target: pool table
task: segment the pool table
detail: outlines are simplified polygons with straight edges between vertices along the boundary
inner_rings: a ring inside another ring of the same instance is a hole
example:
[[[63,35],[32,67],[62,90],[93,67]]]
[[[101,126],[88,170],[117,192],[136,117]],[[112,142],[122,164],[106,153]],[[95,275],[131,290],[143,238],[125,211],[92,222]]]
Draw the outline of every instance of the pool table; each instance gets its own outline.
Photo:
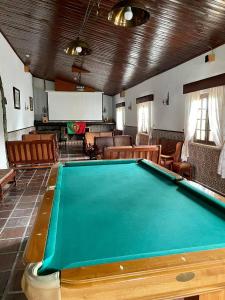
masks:
[[[73,162],[53,167],[50,174],[47,190],[41,204],[32,233],[26,248],[24,258],[27,265],[22,281],[22,287],[28,299],[55,300],[59,299],[92,300],[130,300],[171,299],[183,297],[190,299],[212,300],[225,299],[225,209],[224,198],[205,189],[199,185],[190,182],[178,175],[146,160],[103,160],[101,161]]]

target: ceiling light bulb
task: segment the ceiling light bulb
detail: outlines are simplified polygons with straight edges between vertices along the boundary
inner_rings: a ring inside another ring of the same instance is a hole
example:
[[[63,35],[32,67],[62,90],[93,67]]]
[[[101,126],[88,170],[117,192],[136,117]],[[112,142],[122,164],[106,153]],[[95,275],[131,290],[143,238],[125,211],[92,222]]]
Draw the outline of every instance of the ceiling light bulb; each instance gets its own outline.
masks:
[[[83,52],[82,51],[82,47],[81,46],[77,46],[76,48],[76,52],[79,53]]]
[[[132,10],[130,6],[126,7],[124,15],[125,20],[129,21],[132,20],[133,16],[133,14]]]

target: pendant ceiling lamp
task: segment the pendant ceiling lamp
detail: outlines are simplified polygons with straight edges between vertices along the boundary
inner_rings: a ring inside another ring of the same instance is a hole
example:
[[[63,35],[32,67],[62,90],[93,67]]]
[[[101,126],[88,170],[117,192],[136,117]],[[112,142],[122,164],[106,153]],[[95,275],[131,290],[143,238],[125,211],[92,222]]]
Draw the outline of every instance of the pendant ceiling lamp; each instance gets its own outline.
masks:
[[[96,13],[97,17],[99,14],[100,4],[101,0],[89,0],[88,3],[87,9],[86,9],[84,17],[76,39],[68,44],[66,48],[65,50],[64,48],[65,53],[72,56],[84,56],[89,55],[93,52],[92,51],[88,43],[81,39],[80,38],[86,27],[88,21],[91,15],[92,11],[96,8]]]
[[[143,2],[138,0],[122,0],[117,3],[111,10],[108,15],[108,20],[115,24],[115,25],[125,27],[132,27],[139,26],[145,23],[149,20],[150,16],[150,14]]]
[[[88,43],[82,40],[78,37],[73,41],[69,43],[66,49],[64,49],[65,53],[71,56],[84,56],[89,55],[93,52],[92,51],[89,46]]]

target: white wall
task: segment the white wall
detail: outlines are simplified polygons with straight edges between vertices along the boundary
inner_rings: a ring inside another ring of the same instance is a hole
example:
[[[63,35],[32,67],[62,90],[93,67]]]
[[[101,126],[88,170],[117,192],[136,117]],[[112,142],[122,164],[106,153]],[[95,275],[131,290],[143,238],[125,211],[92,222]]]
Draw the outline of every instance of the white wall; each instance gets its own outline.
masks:
[[[103,119],[107,119],[109,120],[113,118],[112,103],[112,97],[104,94],[103,97],[103,111],[105,108],[105,112],[103,112]]]
[[[5,168],[7,167],[7,163],[5,147],[5,139],[4,135],[3,120],[3,116],[2,101],[3,101],[1,93],[0,94],[0,170],[1,168]]]
[[[7,112],[7,128],[8,132],[17,130],[28,127],[33,126],[34,118],[34,113],[29,110],[25,110],[25,103],[29,106],[29,97],[33,97],[32,79],[32,75],[29,73],[25,73],[23,64],[0,32],[0,77],[1,75],[4,91],[4,93],[7,100],[7,104],[6,108]],[[13,90],[13,86],[20,90],[21,110],[14,109]]]
[[[33,77],[33,84],[34,100],[35,120],[42,120],[43,112],[43,108],[48,108],[47,98],[48,96],[46,90],[49,91],[54,91],[55,89],[55,82]]]
[[[34,113],[29,110],[25,111],[25,103],[29,106],[29,97],[33,97],[32,80],[32,75],[29,73],[25,73],[23,64],[0,32],[0,74],[2,81],[5,96],[7,101],[6,109],[7,119],[7,131],[9,132],[19,130],[23,128],[29,127],[33,126],[34,118]],[[5,148],[5,144],[3,128],[2,111],[2,105],[0,102],[0,168],[7,168],[7,162]],[[20,90],[21,108],[20,110],[14,109],[13,90],[13,86]]]
[[[157,129],[161,129],[178,131],[182,131],[184,127],[184,113],[185,97],[183,94],[183,85],[188,83],[217,75],[225,72],[225,45],[215,48],[216,62],[206,63],[204,62],[205,54],[167,71],[143,82],[127,90],[125,98],[120,98],[119,94],[114,97],[114,105],[119,102],[126,101],[126,126],[137,126],[137,119],[136,98],[153,93],[154,94],[153,113],[153,127]],[[170,96],[170,106],[163,105],[162,101],[167,97],[168,91]],[[132,110],[127,109],[130,103],[132,103]]]

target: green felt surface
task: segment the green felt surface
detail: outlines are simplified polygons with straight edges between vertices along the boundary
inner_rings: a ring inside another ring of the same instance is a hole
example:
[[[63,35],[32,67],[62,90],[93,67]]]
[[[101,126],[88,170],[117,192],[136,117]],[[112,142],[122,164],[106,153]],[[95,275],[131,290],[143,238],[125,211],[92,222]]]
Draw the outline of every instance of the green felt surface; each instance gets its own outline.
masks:
[[[173,176],[167,176],[149,163],[142,162],[138,164],[134,161],[128,161],[128,163],[117,162],[103,163],[68,164],[67,167],[61,167],[59,172],[50,227],[43,266],[41,272],[45,272],[83,266],[157,256],[225,247],[225,211],[223,205],[219,205],[214,198],[196,190],[187,183],[175,182]]]

